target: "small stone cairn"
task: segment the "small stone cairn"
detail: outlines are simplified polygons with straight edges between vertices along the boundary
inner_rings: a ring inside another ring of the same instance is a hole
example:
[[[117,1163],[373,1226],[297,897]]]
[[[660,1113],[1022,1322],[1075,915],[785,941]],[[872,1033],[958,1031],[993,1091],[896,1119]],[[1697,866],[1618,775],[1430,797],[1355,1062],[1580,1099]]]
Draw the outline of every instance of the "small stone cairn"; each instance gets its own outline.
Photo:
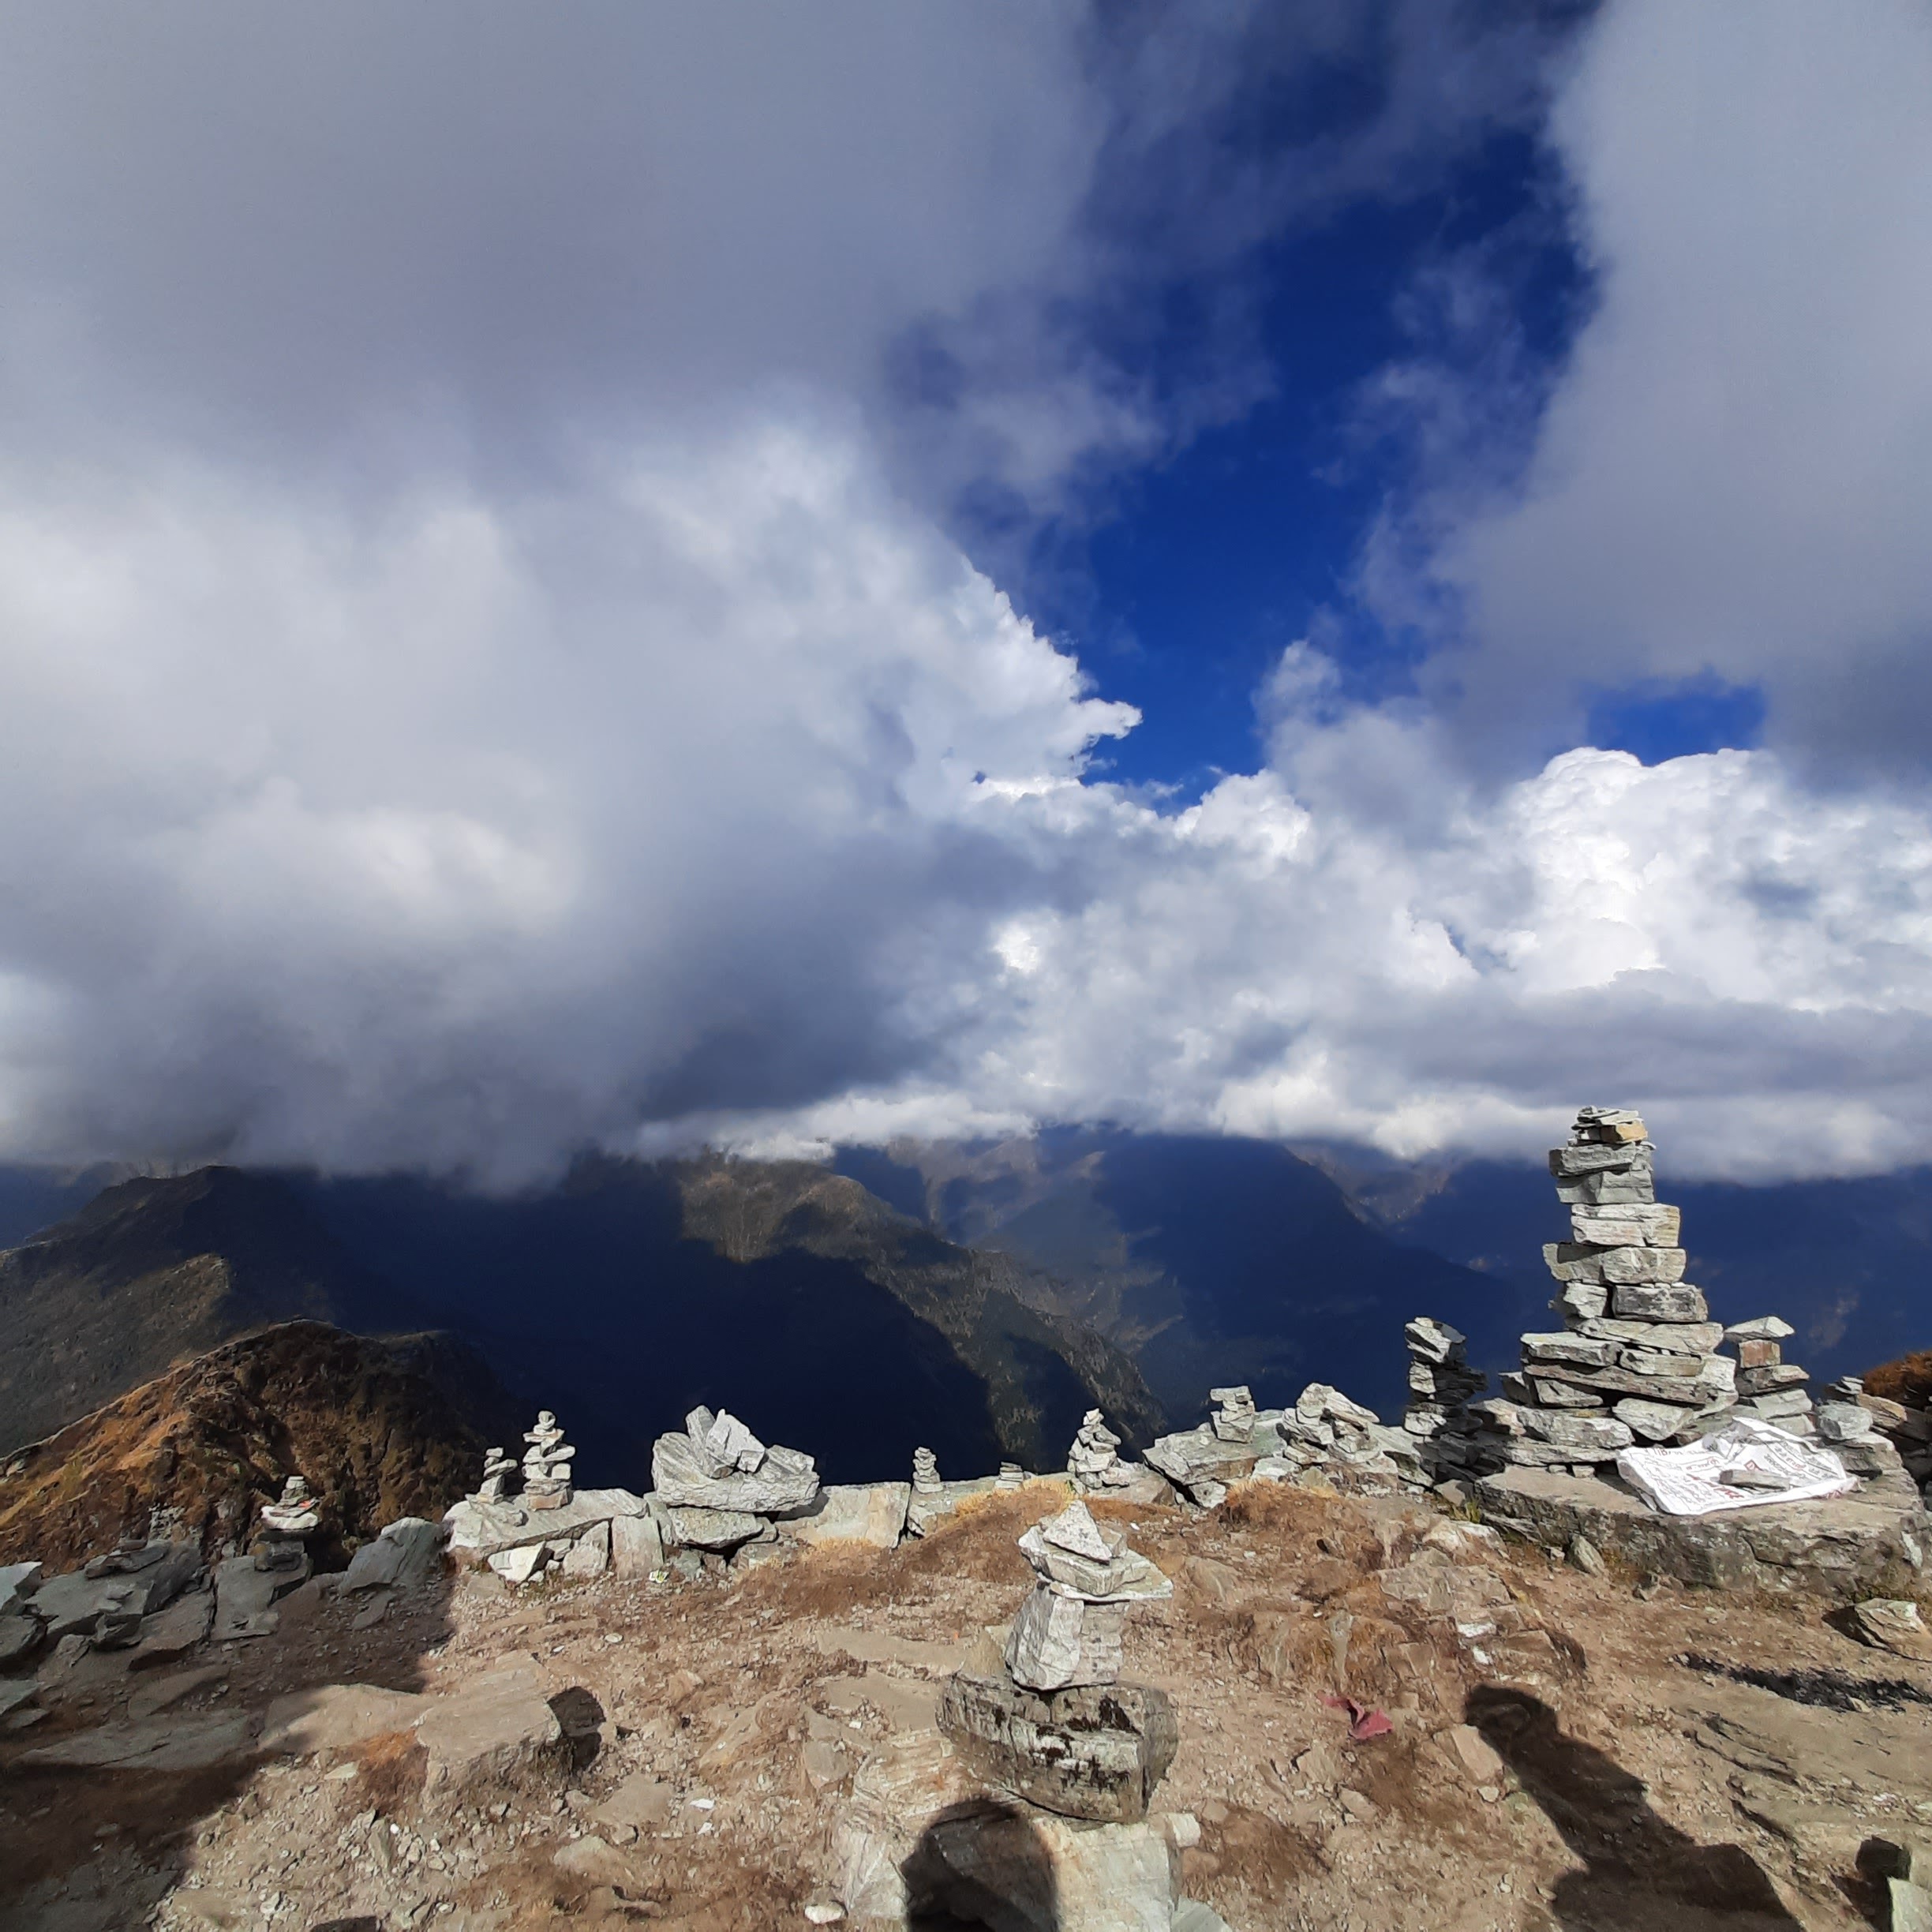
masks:
[[[1584,1107],[1567,1143],[1548,1155],[1559,1200],[1571,1210],[1571,1240],[1545,1245],[1544,1258],[1562,1290],[1552,1305],[1563,1318],[1562,1330],[1523,1335],[1522,1371],[1503,1378],[1503,1397],[1471,1405],[1486,1428],[1485,1455],[1502,1462],[1592,1474],[1634,1443],[1693,1442],[1720,1425],[1735,1406],[1737,1363],[1717,1352],[1725,1331],[1709,1319],[1703,1293],[1685,1282],[1679,1210],[1655,1200],[1653,1147],[1640,1116],[1626,1109]]]
[[[1209,1423],[1219,1440],[1245,1445],[1250,1443],[1257,1423],[1258,1412],[1249,1387],[1246,1384],[1210,1389],[1209,1399],[1215,1410]]]
[[[1086,1493],[1132,1485],[1140,1473],[1133,1465],[1123,1462],[1118,1453],[1121,1438],[1106,1425],[1101,1410],[1095,1408],[1088,1410],[1068,1455],[1068,1469],[1077,1492]]]
[[[1467,1406],[1487,1386],[1487,1376],[1468,1365],[1466,1336],[1448,1324],[1423,1316],[1406,1324],[1410,1398],[1402,1424],[1405,1432],[1415,1439],[1421,1482],[1428,1485],[1468,1477],[1480,1466],[1476,1439],[1478,1424]]]
[[[577,1451],[567,1441],[552,1411],[540,1410],[535,1427],[524,1432],[524,1439],[528,1446],[522,1460],[522,1502],[532,1511],[551,1511],[567,1507],[571,1499],[571,1463]]]
[[[1353,1493],[1391,1493],[1406,1477],[1416,1481],[1418,1467],[1415,1442],[1405,1430],[1383,1426],[1376,1413],[1330,1385],[1316,1383],[1307,1386],[1291,1408],[1260,1417],[1280,1440],[1279,1451],[1256,1465],[1257,1477],[1292,1480],[1297,1475],[1307,1476]]]
[[[1791,1325],[1777,1316],[1767,1316],[1733,1324],[1724,1330],[1724,1339],[1735,1348],[1738,1368],[1735,1378],[1739,1410],[1773,1424],[1789,1434],[1803,1436],[1816,1434],[1807,1371],[1782,1360],[1782,1345],[1795,1332]]]
[[[305,1478],[297,1473],[286,1478],[278,1501],[264,1505],[260,1513],[263,1540],[254,1561],[260,1570],[285,1571],[301,1568],[305,1562],[305,1541],[320,1527],[320,1503],[310,1493]]]
[[[1172,1582],[1076,1499],[1054,1517],[1033,1526],[1018,1542],[1038,1580],[1006,1634],[1002,1657],[969,1661],[947,1686],[939,1725],[996,1785],[1053,1813],[1088,1820],[1124,1823],[1144,1818],[1153,1790],[1172,1761],[1178,1736],[1170,1701],[1156,1688],[1121,1682],[1122,1628],[1130,1608],[1171,1595]]]
[[[943,1492],[944,1483],[938,1466],[934,1452],[929,1447],[921,1447],[915,1449],[912,1468],[912,1488],[915,1493],[927,1496]]]
[[[479,1505],[500,1506],[507,1500],[507,1482],[515,1472],[518,1466],[500,1446],[492,1446],[486,1449],[483,1475],[477,1490],[467,1500]]]
[[[1901,1406],[1865,1395],[1862,1378],[1846,1376],[1827,1387],[1825,1402],[1816,1410],[1815,1429],[1823,1447],[1837,1456],[1850,1474],[1868,1477],[1886,1475],[1905,1469],[1900,1448],[1884,1426],[1906,1413]]]

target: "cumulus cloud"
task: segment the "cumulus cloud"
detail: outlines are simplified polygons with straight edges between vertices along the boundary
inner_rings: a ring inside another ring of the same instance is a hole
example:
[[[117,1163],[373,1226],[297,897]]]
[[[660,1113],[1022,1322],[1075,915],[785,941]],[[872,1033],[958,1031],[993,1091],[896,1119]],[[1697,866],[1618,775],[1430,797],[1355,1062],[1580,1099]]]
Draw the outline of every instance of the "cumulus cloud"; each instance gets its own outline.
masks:
[[[1006,918],[994,936],[996,994],[952,1076],[995,1119],[1002,1114],[1366,1143],[1395,1154],[1538,1151],[1584,1099],[1639,1101],[1680,1170],[1743,1177],[1881,1170],[1932,1151],[1932,822],[1898,803],[1812,795],[1769,753],[1728,751],[1645,766],[1627,753],[1578,749],[1497,792],[1458,785],[1436,721],[1359,708],[1310,717],[1311,696],[1333,685],[1301,646],[1290,653],[1274,762],[1260,773],[1226,779],[1191,810],[1164,818],[1103,786],[1062,784],[1037,797],[1034,821],[1079,844],[1103,888],[1077,907],[1040,905]],[[893,1116],[876,1096],[872,1118],[845,1099],[820,1122],[826,1137],[879,1136]],[[904,1130],[917,1132],[920,1082],[902,1099]],[[1409,809],[1391,808],[1391,788],[1406,785]],[[771,1123],[742,1126],[751,1145]]]
[[[1502,489],[1461,439],[1397,526],[1424,537],[1420,556],[1376,586],[1398,609],[1420,578],[1459,604],[1463,648],[1443,655],[1425,680],[1432,697],[1461,704],[1465,732],[1511,754],[1577,733],[1593,691],[1709,677],[1765,692],[1768,742],[1840,781],[1879,765],[1910,776],[1932,743],[1932,547],[1925,541],[1923,505],[1932,498],[1932,376],[1922,321],[1932,306],[1932,17],[1913,0],[1885,0],[1852,9],[1739,0],[1688,8],[1664,0],[1622,0],[1602,11],[1555,102],[1548,133],[1571,189],[1573,238],[1594,283],[1594,303],[1535,427],[1519,474]],[[1470,405],[1466,384],[1443,393],[1418,376],[1428,414],[1450,421]],[[1476,394],[1492,404],[1508,391],[1490,369]]]
[[[945,516],[963,489],[1061,504],[1092,466],[1142,459],[1253,391],[1237,313],[1189,395],[1144,381],[1091,309],[1215,263],[1351,195],[1402,193],[1417,168],[1537,98],[1544,30],[1443,28],[1440,7],[1229,9],[1193,39],[1163,9],[790,8],[680,16],[594,5],[541,18],[439,4],[286,13],[207,3],[152,16],[77,3],[13,17],[0,124],[0,1156],[234,1159],[456,1170],[497,1185],[552,1172],[575,1151],[1004,1133],[1056,1118],[1367,1140],[1394,1151],[1535,1148],[1578,1099],[1637,1099],[1708,1171],[1878,1166],[1926,1154],[1932,852],[1924,814],[1893,798],[1814,794],[1771,753],[1728,753],[1646,769],[1622,754],[1575,750],[1506,784],[1470,777],[1467,712],[1350,704],[1328,661],[1297,646],[1264,693],[1268,758],[1172,814],[1098,777],[1091,748],[1135,724],[966,556]],[[1507,532],[1555,492],[1544,484],[1440,552],[1485,597],[1496,666],[1542,620]],[[1244,118],[1323,70],[1364,62],[1379,81],[1351,114],[1243,145]],[[1612,24],[1569,96],[1571,127],[1619,45]]]

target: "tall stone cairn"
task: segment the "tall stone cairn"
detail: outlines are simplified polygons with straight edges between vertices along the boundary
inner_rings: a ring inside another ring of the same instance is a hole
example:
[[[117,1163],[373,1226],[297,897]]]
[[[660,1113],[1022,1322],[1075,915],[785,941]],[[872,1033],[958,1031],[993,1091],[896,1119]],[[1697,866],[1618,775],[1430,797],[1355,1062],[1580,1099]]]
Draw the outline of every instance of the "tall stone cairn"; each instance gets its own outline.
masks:
[[[1487,1376],[1468,1365],[1466,1336],[1447,1324],[1425,1316],[1408,1322],[1404,1335],[1409,1355],[1408,1384],[1410,1395],[1402,1425],[1406,1433],[1416,1439],[1417,1456],[1422,1479],[1430,1485],[1469,1477],[1481,1466],[1476,1441],[1478,1424],[1468,1406],[1487,1386]]]
[[[1551,1307],[1563,1317],[1562,1329],[1522,1336],[1521,1372],[1503,1376],[1503,1397],[1471,1405],[1485,1429],[1479,1451],[1505,1462],[1593,1473],[1634,1443],[1681,1443],[1699,1440],[1735,1408],[1737,1363],[1717,1352],[1725,1331],[1709,1319],[1703,1293],[1685,1282],[1679,1210],[1655,1200],[1653,1148],[1640,1116],[1624,1109],[1584,1107],[1567,1144],[1548,1155],[1559,1198],[1571,1213],[1571,1239],[1544,1245],[1544,1256],[1561,1290]]]
[[[916,1494],[929,1495],[942,1493],[944,1485],[937,1463],[935,1454],[930,1447],[922,1446],[915,1449],[912,1464],[912,1488]]]

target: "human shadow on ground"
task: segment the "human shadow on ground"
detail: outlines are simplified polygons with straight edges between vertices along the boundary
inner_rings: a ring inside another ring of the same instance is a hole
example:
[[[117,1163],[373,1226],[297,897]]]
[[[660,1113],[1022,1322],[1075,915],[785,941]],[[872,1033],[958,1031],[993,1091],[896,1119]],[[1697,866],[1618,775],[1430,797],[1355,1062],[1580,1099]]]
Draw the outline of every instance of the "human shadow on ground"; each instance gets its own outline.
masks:
[[[949,1807],[931,1818],[901,1869],[908,1893],[908,1923],[919,1932],[960,1932],[966,1927],[991,1928],[993,1932],[1057,1932],[1061,1916],[1053,1859],[1023,1808],[998,1799],[979,1798]]]
[[[1652,1928],[1727,1928],[1728,1932],[1799,1927],[1762,1869],[1741,1848],[1728,1844],[1702,1845],[1660,1818],[1650,1807],[1645,1784],[1606,1754],[1563,1732],[1554,1709],[1524,1690],[1482,1685],[1471,1691],[1465,1705],[1466,1718],[1501,1758],[1585,1866],[1560,1878],[1550,1901],[1557,1923],[1582,1932],[1652,1932]]]

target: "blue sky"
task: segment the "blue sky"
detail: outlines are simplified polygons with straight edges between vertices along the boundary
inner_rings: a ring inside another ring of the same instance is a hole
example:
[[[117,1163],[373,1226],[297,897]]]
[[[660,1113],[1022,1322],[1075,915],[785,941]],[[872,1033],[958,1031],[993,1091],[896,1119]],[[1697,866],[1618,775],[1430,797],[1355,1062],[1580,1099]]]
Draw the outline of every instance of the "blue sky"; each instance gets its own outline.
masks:
[[[689,10],[184,4],[162,13],[9,7],[0,145],[0,1157],[24,1163],[214,1158],[526,1181],[589,1148],[803,1150],[1085,1123],[1361,1144],[1397,1158],[1533,1154],[1585,1098],[1639,1103],[1684,1170],[1738,1177],[1879,1171],[1932,1158],[1932,22],[1911,0],[1825,10],[1798,0],[1095,6],[1070,0]]]

